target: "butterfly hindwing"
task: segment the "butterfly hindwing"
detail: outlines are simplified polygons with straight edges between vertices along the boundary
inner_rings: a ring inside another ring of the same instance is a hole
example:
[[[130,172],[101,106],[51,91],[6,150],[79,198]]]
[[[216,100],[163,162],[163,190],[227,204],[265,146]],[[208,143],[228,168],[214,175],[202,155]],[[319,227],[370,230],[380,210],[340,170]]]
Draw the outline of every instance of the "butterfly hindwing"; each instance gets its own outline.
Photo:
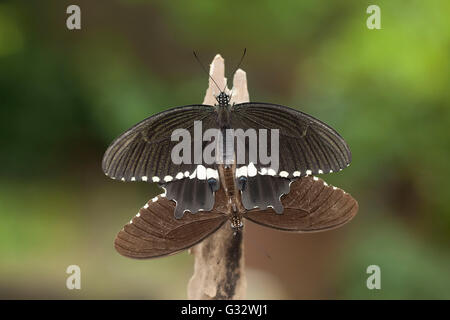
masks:
[[[199,212],[194,215],[190,214],[183,217],[183,219],[174,219],[173,213],[175,209],[175,203],[165,197],[158,196],[147,203],[139,212],[118,234],[115,240],[115,248],[122,255],[133,258],[151,258],[173,254],[185,249],[189,248],[198,243],[213,233],[223,225],[228,219],[220,206],[224,201],[219,201],[213,210],[209,212]]]
[[[289,193],[289,186],[291,182],[289,179],[269,176],[270,175],[258,175],[251,177],[242,177],[238,178],[238,184],[241,191],[241,198],[244,209],[251,210],[258,207],[261,211],[270,207],[277,213],[280,214],[283,212],[283,206],[280,199],[283,195]]]
[[[183,217],[185,211],[189,211],[191,213],[196,213],[202,211],[208,211],[213,210],[215,193],[219,187],[219,182],[215,179],[202,180],[185,178],[185,179],[173,181],[162,185],[162,186],[166,191],[166,197],[170,200],[174,200],[176,203],[176,207],[174,213],[175,218],[179,219]]]
[[[290,192],[282,197],[281,200],[284,210],[282,214],[276,214],[270,209],[264,210],[254,209],[245,213],[244,217],[256,223],[269,227],[285,231],[300,232],[308,232],[321,231],[338,227],[350,221],[356,214],[358,210],[358,203],[351,195],[338,188],[326,184],[322,179],[315,177],[303,177],[294,181],[290,186]]]

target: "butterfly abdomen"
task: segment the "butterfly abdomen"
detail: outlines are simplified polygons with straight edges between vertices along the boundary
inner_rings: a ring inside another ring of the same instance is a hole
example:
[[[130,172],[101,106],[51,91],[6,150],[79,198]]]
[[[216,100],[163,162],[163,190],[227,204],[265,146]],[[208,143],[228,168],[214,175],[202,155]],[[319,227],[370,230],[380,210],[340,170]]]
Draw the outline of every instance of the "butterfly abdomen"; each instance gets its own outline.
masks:
[[[228,197],[234,197],[236,194],[236,188],[234,175],[234,171],[232,166],[228,166],[228,167],[221,165],[219,171],[222,172],[221,179],[222,183],[222,187],[223,187]]]
[[[235,176],[236,169],[235,165],[229,166],[220,165],[219,168],[221,182],[223,190],[225,191],[227,212],[231,222],[231,227],[236,231],[240,230],[243,226],[242,219],[242,215],[245,211],[244,207],[242,206],[241,197],[237,186],[237,182]]]

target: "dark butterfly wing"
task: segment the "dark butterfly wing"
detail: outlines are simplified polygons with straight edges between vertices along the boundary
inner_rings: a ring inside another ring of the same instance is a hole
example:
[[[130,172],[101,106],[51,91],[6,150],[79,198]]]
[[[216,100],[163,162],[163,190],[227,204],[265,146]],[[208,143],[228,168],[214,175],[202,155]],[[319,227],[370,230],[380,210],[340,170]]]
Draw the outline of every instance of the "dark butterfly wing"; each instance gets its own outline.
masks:
[[[171,158],[171,152],[173,148],[180,141],[171,141],[171,136],[175,129],[186,129],[192,138],[192,144],[195,137],[194,132],[194,121],[202,121],[201,139],[205,130],[216,126],[215,112],[213,107],[205,105],[192,105],[190,106],[178,107],[159,113],[144,120],[134,126],[118,137],[108,148],[104,155],[102,166],[105,174],[112,178],[127,181],[143,181],[166,182],[185,177],[193,172],[197,166],[194,162],[194,155],[191,151],[191,164],[174,164]],[[206,142],[202,142],[204,147]]]
[[[291,108],[279,105],[262,103],[252,103],[234,104],[232,111],[232,125],[233,129],[241,128],[245,130],[250,128],[259,129],[279,129],[279,170],[268,174],[288,178],[340,171],[351,163],[351,154],[349,148],[343,138],[333,129],[324,123],[306,114]],[[264,164],[254,164],[259,173],[265,174]],[[268,139],[268,146],[271,140]]]
[[[289,179],[269,176],[270,175],[255,175],[257,176],[244,178],[242,177],[238,179],[238,184],[241,191],[241,200],[245,209],[250,210],[258,207],[260,211],[268,208],[271,206],[276,213],[282,213],[283,211],[281,200],[282,195],[289,193],[289,186],[291,182]]]
[[[176,208],[174,214],[175,218],[179,219],[183,217],[185,211],[188,211],[192,213],[196,213],[200,211],[209,211],[213,209],[215,197],[213,196],[219,187],[219,182],[215,179],[202,180],[185,178],[186,179],[178,180],[162,185],[162,186],[166,191],[166,197],[170,200],[174,200],[176,203]]]
[[[293,182],[290,186],[290,192],[281,199],[284,209],[283,214],[276,214],[271,210],[251,210],[245,213],[244,217],[256,223],[269,227],[285,231],[302,232],[308,232],[321,231],[338,227],[350,221],[356,214],[358,210],[358,203],[351,195],[338,188],[326,184],[322,179],[315,177],[303,177]]]
[[[153,258],[173,254],[185,249],[189,248],[198,243],[221,227],[228,218],[222,211],[220,205],[223,205],[223,201],[219,201],[213,211],[187,215],[181,219],[174,219],[175,203],[165,197],[158,196],[148,202],[130,222],[118,234],[115,240],[115,248],[122,255],[132,258]]]

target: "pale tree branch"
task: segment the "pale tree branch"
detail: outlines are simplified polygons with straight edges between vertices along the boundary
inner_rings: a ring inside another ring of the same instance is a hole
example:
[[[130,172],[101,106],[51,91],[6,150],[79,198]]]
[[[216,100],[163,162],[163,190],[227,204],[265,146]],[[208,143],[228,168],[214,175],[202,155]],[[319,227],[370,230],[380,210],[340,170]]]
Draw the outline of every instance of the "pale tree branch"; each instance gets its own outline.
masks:
[[[195,256],[194,273],[188,284],[188,299],[241,299],[245,298],[246,286],[246,281],[244,269],[244,258],[243,237],[242,230],[235,235],[229,223],[226,223],[215,233],[191,249],[190,252]],[[231,103],[241,103],[249,101],[249,94],[247,88],[246,73],[239,68],[234,75]],[[214,59],[210,66],[210,75],[216,82],[222,90],[228,82],[225,76],[225,72],[224,59],[218,54]],[[221,92],[210,78],[209,85],[203,103],[209,105],[217,104],[214,96]],[[228,87],[225,92],[230,93]]]

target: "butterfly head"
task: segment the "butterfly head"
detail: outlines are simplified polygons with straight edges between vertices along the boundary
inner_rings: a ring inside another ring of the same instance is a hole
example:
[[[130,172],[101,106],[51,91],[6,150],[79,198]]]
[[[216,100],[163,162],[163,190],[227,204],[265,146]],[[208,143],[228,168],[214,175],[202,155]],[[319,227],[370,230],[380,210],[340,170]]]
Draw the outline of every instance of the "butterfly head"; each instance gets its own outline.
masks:
[[[217,96],[216,95],[216,99],[219,105],[220,106],[225,107],[229,105],[230,101],[230,96],[228,95],[223,91]]]

